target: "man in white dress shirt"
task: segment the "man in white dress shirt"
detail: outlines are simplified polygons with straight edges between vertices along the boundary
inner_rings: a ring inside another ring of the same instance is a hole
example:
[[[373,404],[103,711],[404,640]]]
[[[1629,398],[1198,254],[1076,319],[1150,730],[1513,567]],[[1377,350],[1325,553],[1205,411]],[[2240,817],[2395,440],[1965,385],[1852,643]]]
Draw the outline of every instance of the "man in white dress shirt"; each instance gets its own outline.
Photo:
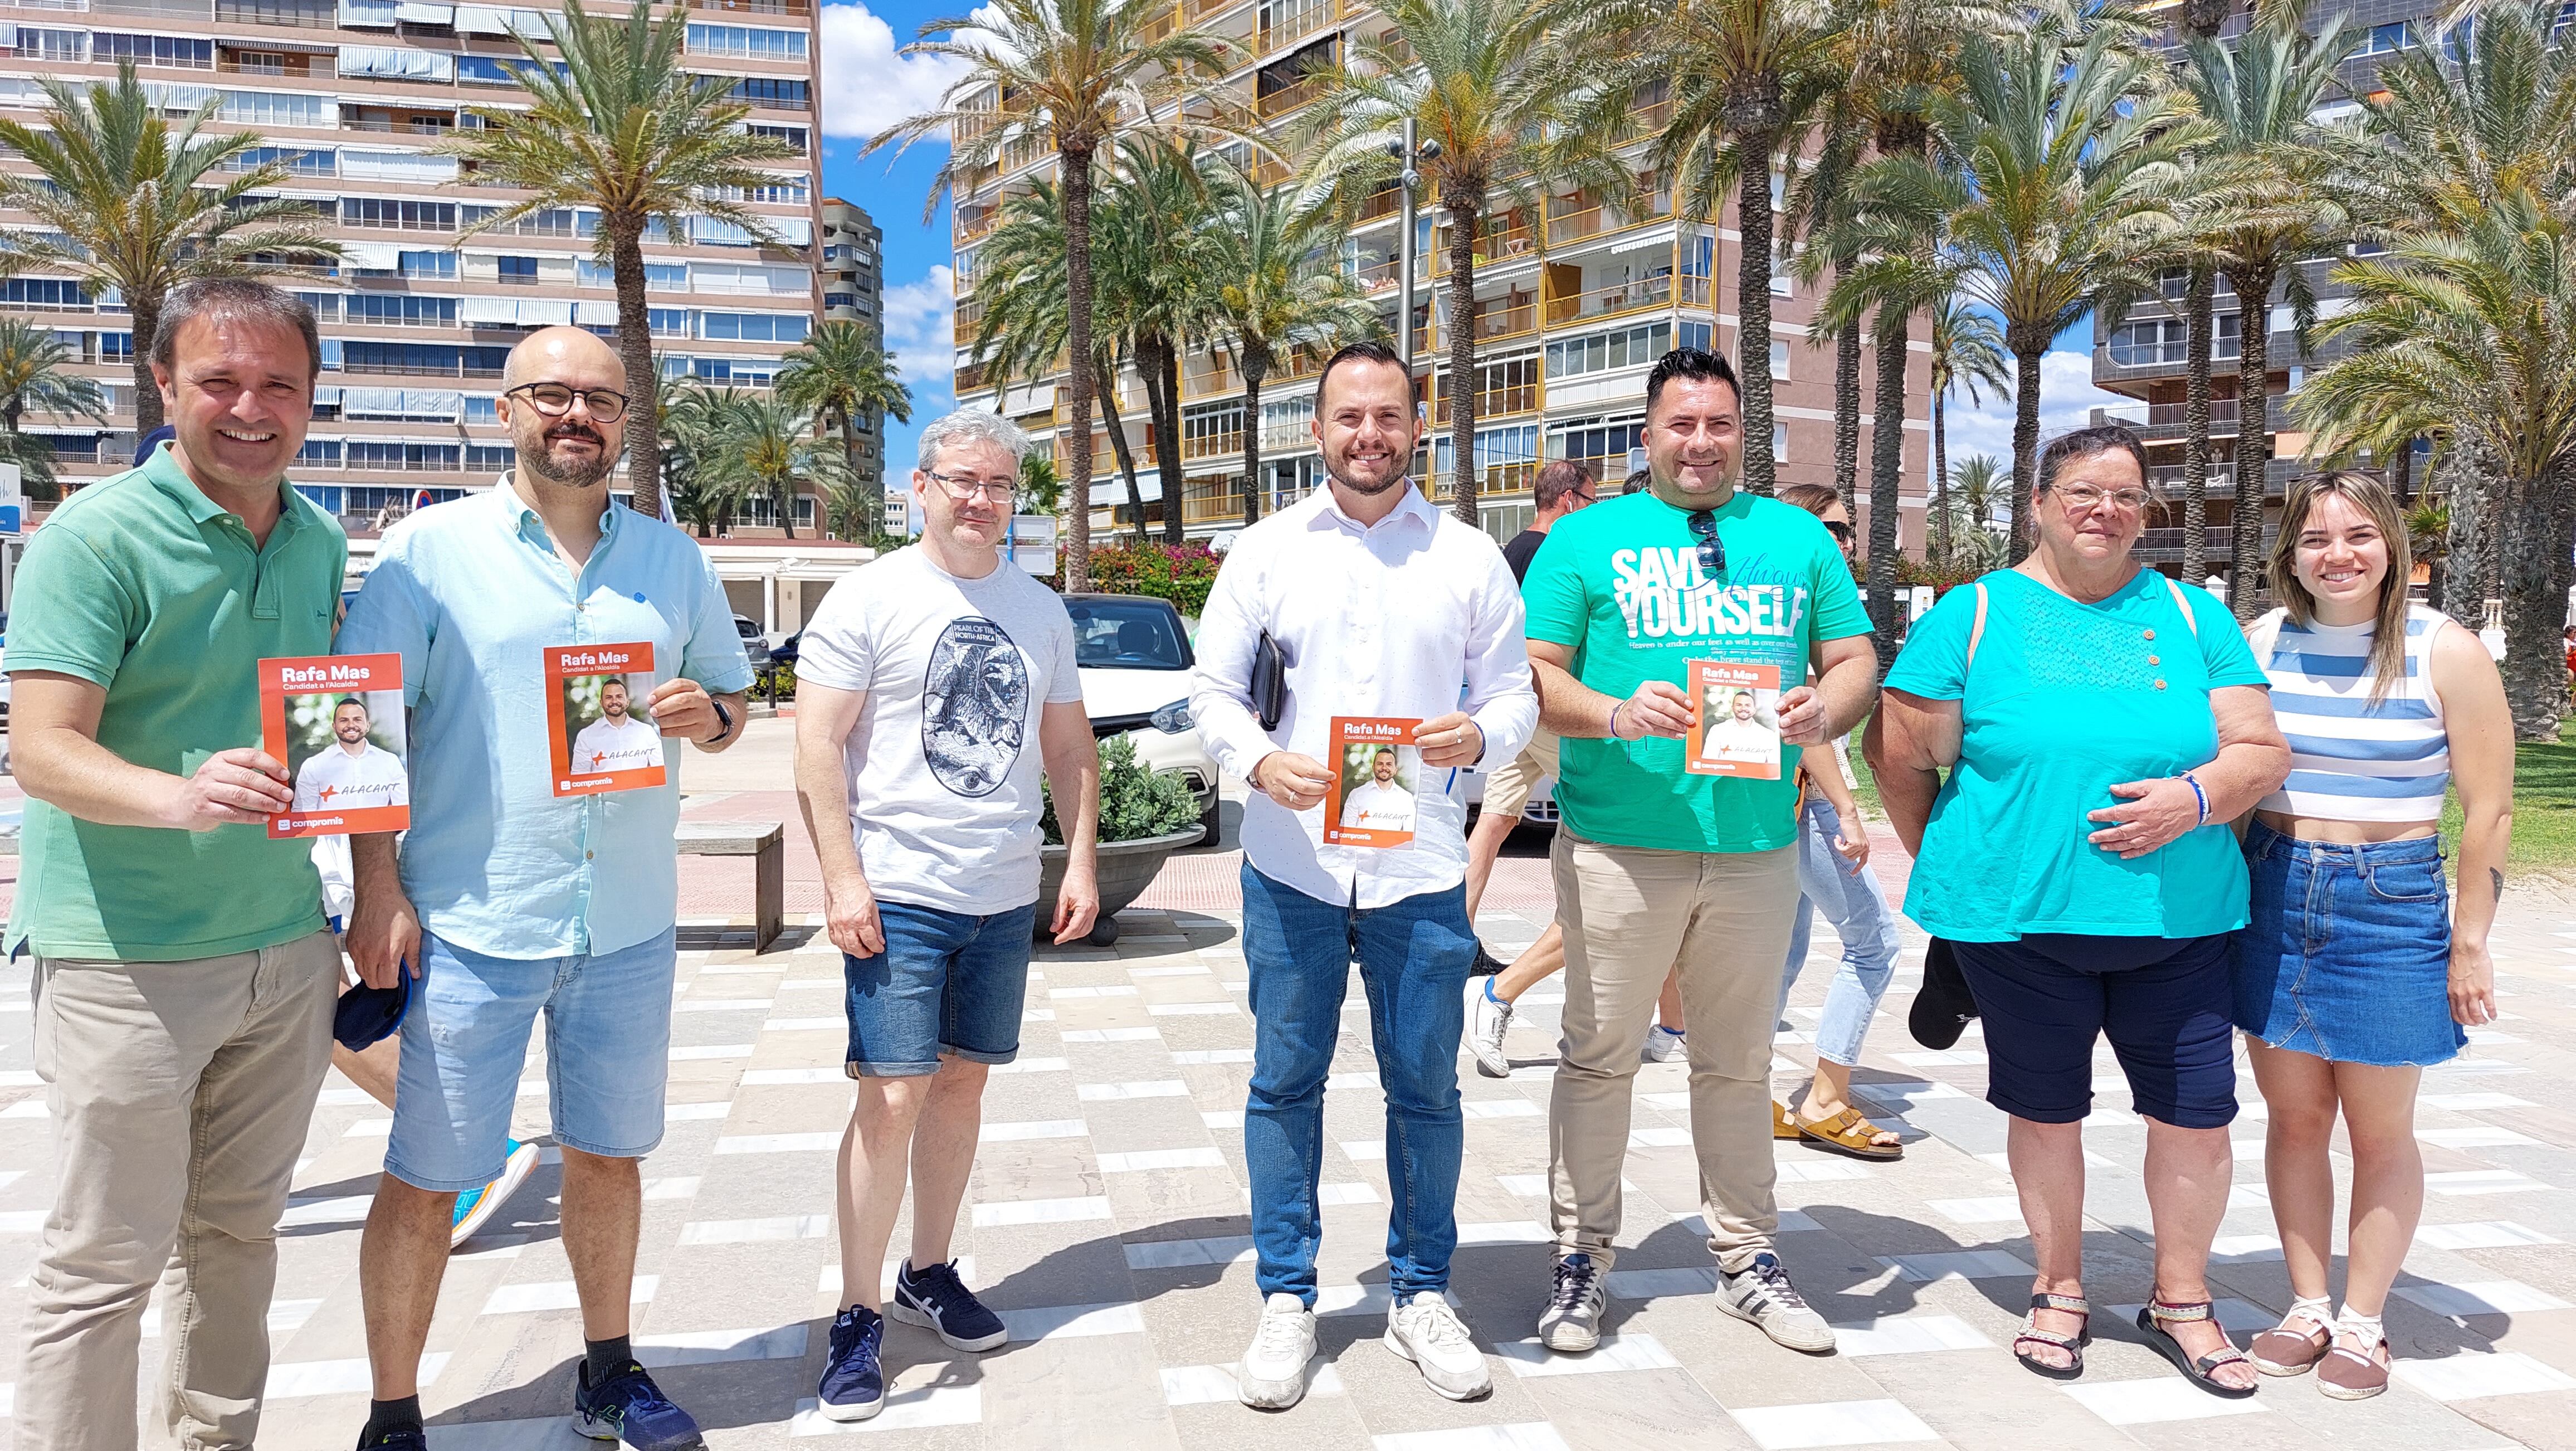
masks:
[[[1381,746],[1373,753],[1371,779],[1349,792],[1344,803],[1340,824],[1345,828],[1409,832],[1413,830],[1414,792],[1398,780],[1398,755],[1394,747]]]
[[[601,688],[602,716],[578,733],[571,752],[571,768],[578,773],[592,774],[653,767],[664,763],[659,728],[632,718],[629,708],[630,692],[623,678],[611,677]]]
[[[408,804],[407,780],[401,759],[368,741],[371,719],[364,703],[354,697],[342,699],[334,708],[332,725],[335,743],[310,756],[297,771],[293,811],[300,814]]]
[[[1463,1133],[1455,1066],[1463,1024],[1463,987],[1477,944],[1463,907],[1465,805],[1455,790],[1417,794],[1411,842],[1395,848],[1325,846],[1323,803],[1335,779],[1329,721],[1336,716],[1419,718],[1412,744],[1424,771],[1493,766],[1515,758],[1536,724],[1519,591],[1501,552],[1481,530],[1436,511],[1406,475],[1421,423],[1412,379],[1391,349],[1360,343],[1337,352],[1319,375],[1313,426],[1331,485],[1243,533],[1230,551],[1203,614],[1191,708],[1218,764],[1254,784],[1242,827],[1244,934],[1257,1046],[1244,1123],[1262,1315],[1238,1377],[1243,1402],[1278,1409],[1301,1398],[1314,1341],[1323,1098],[1353,957],[1359,959],[1386,1104],[1386,1162],[1395,1167],[1387,1248],[1391,1297],[1386,1343],[1445,1397],[1468,1400],[1491,1390],[1485,1360],[1446,1301]],[[1249,677],[1265,631],[1286,658],[1286,699],[1275,728],[1265,730],[1252,710]]]

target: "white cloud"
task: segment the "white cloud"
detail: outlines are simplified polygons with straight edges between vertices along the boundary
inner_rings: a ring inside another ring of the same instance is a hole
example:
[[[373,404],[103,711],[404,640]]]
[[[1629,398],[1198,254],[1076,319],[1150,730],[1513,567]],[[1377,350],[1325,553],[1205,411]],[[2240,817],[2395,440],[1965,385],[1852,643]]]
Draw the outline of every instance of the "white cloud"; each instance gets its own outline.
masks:
[[[821,12],[824,131],[828,136],[865,138],[874,135],[911,115],[937,108],[946,90],[969,69],[963,61],[939,56],[905,57],[897,54],[898,42],[889,24],[862,4],[826,4]]]
[[[946,263],[932,265],[922,277],[886,289],[882,298],[886,344],[900,353],[900,364],[909,378],[935,372],[944,377],[950,373],[953,355],[952,324],[954,310],[953,271]]]
[[[2061,348],[2044,354],[2041,363],[2040,437],[2043,444],[2055,435],[2090,422],[2090,410],[2097,407],[2136,407],[2136,401],[2093,385],[2091,355]],[[1963,458],[1973,453],[1992,453],[2009,471],[2012,459],[2014,402],[1982,391],[1982,407],[1970,407],[1964,391],[1953,389],[1946,417],[1948,463],[1955,472]]]

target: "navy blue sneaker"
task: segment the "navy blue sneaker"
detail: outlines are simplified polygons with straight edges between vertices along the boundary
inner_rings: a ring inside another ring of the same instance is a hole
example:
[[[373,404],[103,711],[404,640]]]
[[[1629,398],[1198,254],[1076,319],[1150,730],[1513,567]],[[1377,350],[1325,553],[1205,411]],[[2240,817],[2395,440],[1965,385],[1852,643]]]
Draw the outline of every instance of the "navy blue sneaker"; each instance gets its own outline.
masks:
[[[367,1439],[363,1430],[358,1445],[358,1451],[429,1451],[425,1430],[405,1428],[383,1433],[372,1440]]]
[[[884,1323],[881,1315],[862,1306],[852,1306],[840,1312],[829,1332],[829,1359],[818,1385],[818,1409],[825,1418],[843,1423],[868,1419],[879,1413],[885,1404],[884,1380],[879,1358]]]
[[[587,1360],[578,1364],[574,1397],[574,1429],[586,1438],[619,1443],[633,1451],[704,1451],[705,1445],[698,1426],[688,1414],[665,1397],[640,1363],[630,1360],[621,1371],[596,1387],[590,1384]]]
[[[1004,1344],[1009,1334],[1000,1318],[981,1304],[963,1284],[952,1261],[916,1270],[907,1258],[899,1270],[887,1312],[896,1321],[932,1328],[949,1348],[964,1351],[984,1351]]]

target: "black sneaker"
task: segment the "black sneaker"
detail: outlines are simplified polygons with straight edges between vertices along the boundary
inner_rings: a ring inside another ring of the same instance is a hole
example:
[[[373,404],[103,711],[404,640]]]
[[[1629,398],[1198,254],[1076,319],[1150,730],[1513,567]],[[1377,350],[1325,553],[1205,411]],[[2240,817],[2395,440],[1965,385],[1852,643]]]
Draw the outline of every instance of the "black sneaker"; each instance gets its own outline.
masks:
[[[363,1430],[357,1445],[357,1451],[429,1451],[424,1429],[407,1427],[382,1433],[370,1440]]]
[[[899,1269],[892,1296],[885,1305],[888,1318],[933,1329],[948,1347],[963,1351],[983,1351],[1003,1345],[1009,1333],[999,1317],[982,1305],[963,1284],[952,1261],[915,1270],[908,1258]]]
[[[1926,954],[1923,980],[1909,1012],[1909,1030],[1917,1042],[1929,1050],[1948,1050],[1960,1039],[1968,1022],[1978,1017],[1978,1009],[1950,941],[1935,937]]]
[[[1470,976],[1489,976],[1501,973],[1509,964],[1493,956],[1479,939],[1475,958],[1470,969]]]

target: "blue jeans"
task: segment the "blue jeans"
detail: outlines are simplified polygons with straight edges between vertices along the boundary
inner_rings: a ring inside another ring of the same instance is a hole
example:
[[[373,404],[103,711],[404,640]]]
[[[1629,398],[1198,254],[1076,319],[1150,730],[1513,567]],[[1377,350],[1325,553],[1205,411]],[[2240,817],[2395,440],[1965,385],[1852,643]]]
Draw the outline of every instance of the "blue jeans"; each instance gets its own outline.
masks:
[[[1900,940],[1894,918],[1876,875],[1866,864],[1855,866],[1832,845],[1842,829],[1836,809],[1819,795],[1804,807],[1797,846],[1801,897],[1796,907],[1775,1022],[1784,1018],[1790,992],[1807,959],[1814,913],[1820,908],[1843,942],[1842,962],[1831,984],[1814,1041],[1817,1057],[1847,1067],[1856,1065],[1870,1021],[1893,976]]]
[[[1264,876],[1247,864],[1242,871],[1244,949],[1256,1026],[1256,1055],[1244,1120],[1260,1293],[1293,1293],[1311,1309],[1316,1300],[1323,1101],[1354,954],[1359,960],[1386,1106],[1386,1163],[1392,1196],[1386,1251],[1394,1300],[1446,1289],[1456,1240],[1455,1199],[1463,1152],[1463,1120],[1455,1076],[1464,1018],[1463,987],[1477,948],[1460,887],[1416,895],[1386,907],[1365,910],[1315,899]]]
[[[851,1076],[922,1076],[937,1072],[941,1054],[990,1065],[1008,1064],[1016,1057],[1033,942],[1035,904],[980,916],[882,899],[877,906],[886,948],[864,959],[844,954],[845,1006],[850,1035],[844,1070]]]
[[[2440,840],[2435,835],[2353,847],[2297,840],[2257,822],[2250,824],[2244,843],[2251,875],[2250,924],[2235,936],[2233,1001],[2235,1024],[2271,1045],[2332,1061],[2378,1066],[2429,1066],[2447,1062],[2467,1043],[2465,1031],[2451,1016],[2448,988],[2451,936]]]

